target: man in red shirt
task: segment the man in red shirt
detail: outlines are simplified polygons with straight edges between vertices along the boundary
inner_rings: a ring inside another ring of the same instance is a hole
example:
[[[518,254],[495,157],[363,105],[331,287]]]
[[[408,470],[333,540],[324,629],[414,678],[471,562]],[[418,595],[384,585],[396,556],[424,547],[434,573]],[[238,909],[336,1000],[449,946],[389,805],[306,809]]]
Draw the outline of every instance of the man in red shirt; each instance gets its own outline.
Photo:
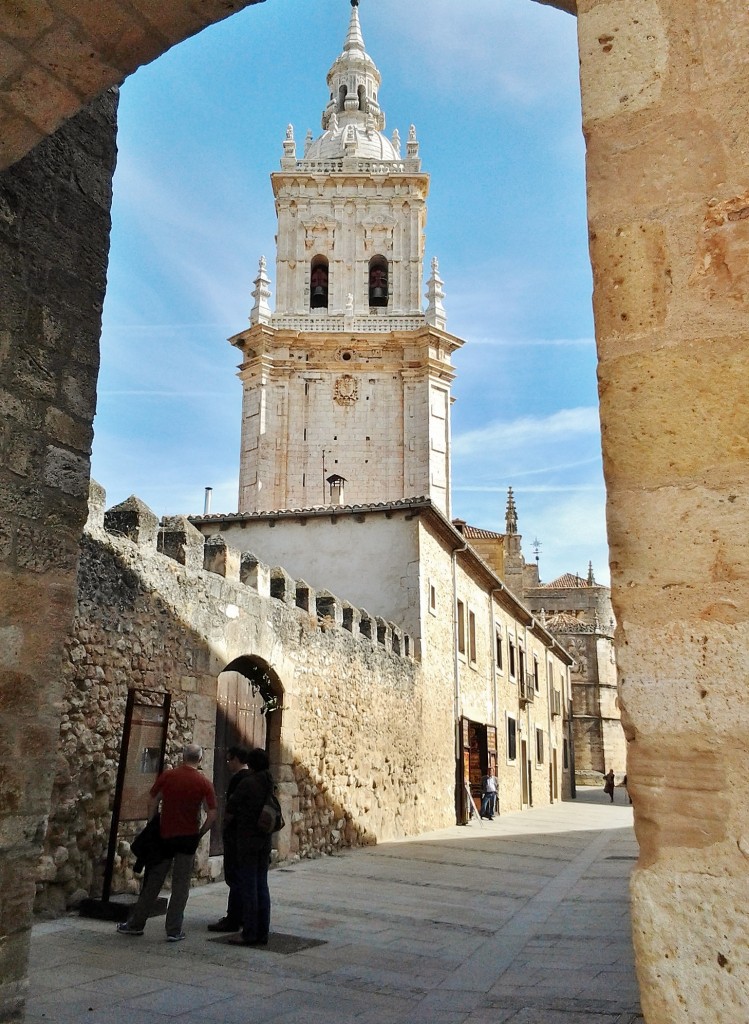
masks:
[[[194,858],[200,839],[209,831],[216,818],[217,806],[214,788],[199,769],[203,754],[202,748],[194,743],[184,748],[182,762],[177,768],[163,772],[156,780],[150,791],[148,810],[149,821],[160,810],[160,834],[163,857],[149,866],[140,895],[126,922],[118,924],[117,933],[128,935],[142,935],[149,915],[155,904],[170,868],[172,872],[171,892],[166,917],[167,940],[174,942],[186,938],[182,928],[185,907],[188,899]],[[203,810],[206,817],[201,821]]]

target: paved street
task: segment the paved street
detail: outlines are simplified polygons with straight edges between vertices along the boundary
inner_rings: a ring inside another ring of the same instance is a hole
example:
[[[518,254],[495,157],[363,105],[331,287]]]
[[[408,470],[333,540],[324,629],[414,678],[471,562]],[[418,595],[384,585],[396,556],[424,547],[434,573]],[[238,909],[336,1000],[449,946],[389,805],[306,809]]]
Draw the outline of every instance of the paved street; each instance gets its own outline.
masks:
[[[227,1024],[520,1024],[631,1024],[641,1022],[629,929],[627,886],[637,853],[630,809],[620,788],[613,807],[601,791],[580,790],[578,801],[445,830],[336,857],[294,864],[270,872],[273,902],[272,939],[268,948],[235,948],[204,928],[224,912],[226,889],[223,883],[193,890],[187,910],[185,942],[165,943],[162,918],[152,919],[141,938],[117,936],[114,924],[75,917],[36,926],[33,931],[31,981],[27,1021],[70,1024],[154,1024],[194,1021]]]

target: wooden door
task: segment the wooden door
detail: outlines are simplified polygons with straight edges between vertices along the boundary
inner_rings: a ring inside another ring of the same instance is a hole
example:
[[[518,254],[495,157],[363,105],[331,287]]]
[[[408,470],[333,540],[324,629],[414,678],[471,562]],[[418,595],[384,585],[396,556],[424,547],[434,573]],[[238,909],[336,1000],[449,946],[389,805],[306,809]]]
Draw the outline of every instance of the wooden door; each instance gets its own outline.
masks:
[[[227,750],[233,745],[241,745],[251,748],[266,748],[266,719],[262,712],[264,700],[259,690],[254,691],[247,677],[237,672],[229,671],[218,676],[213,780],[216,793],[219,813],[211,834],[210,855],[223,854],[221,832],[225,803],[225,797],[230,775],[226,761]]]

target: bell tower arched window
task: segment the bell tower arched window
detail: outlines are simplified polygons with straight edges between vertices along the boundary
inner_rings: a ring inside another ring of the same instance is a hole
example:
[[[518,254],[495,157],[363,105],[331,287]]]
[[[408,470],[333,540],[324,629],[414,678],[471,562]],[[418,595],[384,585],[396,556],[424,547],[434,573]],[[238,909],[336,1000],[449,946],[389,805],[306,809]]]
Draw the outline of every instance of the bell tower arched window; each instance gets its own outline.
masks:
[[[375,256],[370,260],[369,267],[369,303],[370,307],[384,307],[388,305],[388,264],[386,259],[381,256]]]
[[[319,256],[313,259],[311,267],[310,280],[310,309],[324,308],[328,308],[328,261],[325,257]]]

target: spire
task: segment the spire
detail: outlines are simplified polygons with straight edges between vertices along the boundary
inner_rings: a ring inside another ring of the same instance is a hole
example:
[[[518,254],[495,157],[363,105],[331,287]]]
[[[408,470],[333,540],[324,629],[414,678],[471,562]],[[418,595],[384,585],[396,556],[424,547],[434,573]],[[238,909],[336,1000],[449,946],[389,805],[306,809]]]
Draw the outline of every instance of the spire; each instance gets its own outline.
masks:
[[[251,294],[255,301],[250,314],[250,324],[267,323],[271,315],[271,310],[268,301],[271,295],[270,282],[266,272],[266,257],[260,256],[258,275],[254,282],[255,288]]]
[[[593,570],[592,561],[589,561],[587,580],[587,584],[591,587],[595,585],[595,580]]]
[[[359,131],[366,131],[368,118],[376,131],[383,132],[385,125],[385,119],[377,100],[381,76],[371,57],[367,54],[360,26],[357,3],[352,3],[351,16],[342,51],[331,67],[327,77],[331,97],[322,117],[322,127],[331,132],[331,118],[336,115],[337,127],[344,128],[352,124]]]
[[[509,534],[517,534],[518,526],[517,510],[516,509],[512,487],[509,486],[506,510],[506,532]]]
[[[351,4],[352,10],[350,19],[348,33],[344,45],[344,53],[356,50],[364,54],[365,52],[364,43],[358,16],[358,0],[351,0]]]
[[[366,50],[359,19],[359,3],[351,0],[351,14],[341,53],[332,64],[327,76],[329,98],[321,119],[323,134],[305,143],[302,163],[313,164],[317,162],[344,159],[348,163],[343,169],[356,169],[362,159],[374,160],[379,163],[402,164],[397,170],[420,171],[418,143],[412,128],[406,147],[406,159],[401,158],[400,136],[396,133],[392,140],[385,136],[385,116],[379,104],[380,72]],[[290,168],[291,145],[285,146],[283,168]]]
[[[446,315],[442,300],[444,299],[443,282],[439,275],[438,261],[436,257],[431,260],[431,274],[427,284],[426,296],[428,305],[425,314],[426,322],[444,331],[446,324]]]

